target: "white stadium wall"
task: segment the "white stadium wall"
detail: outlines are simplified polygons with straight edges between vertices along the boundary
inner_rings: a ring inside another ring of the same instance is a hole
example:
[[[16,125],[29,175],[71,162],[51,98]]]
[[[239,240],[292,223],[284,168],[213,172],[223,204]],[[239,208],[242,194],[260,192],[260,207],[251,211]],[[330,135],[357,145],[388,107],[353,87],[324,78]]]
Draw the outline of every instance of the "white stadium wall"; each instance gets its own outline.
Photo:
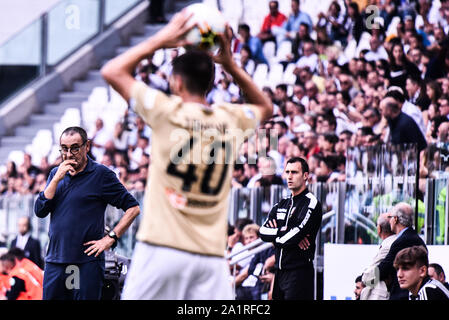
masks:
[[[330,244],[326,243],[324,246],[323,297],[324,300],[353,300],[354,296],[355,280],[357,276],[362,274],[363,270],[372,263],[372,261],[378,250],[379,245],[356,245]],[[428,245],[429,255],[429,263],[440,263],[448,278],[449,274],[449,246],[444,246]]]

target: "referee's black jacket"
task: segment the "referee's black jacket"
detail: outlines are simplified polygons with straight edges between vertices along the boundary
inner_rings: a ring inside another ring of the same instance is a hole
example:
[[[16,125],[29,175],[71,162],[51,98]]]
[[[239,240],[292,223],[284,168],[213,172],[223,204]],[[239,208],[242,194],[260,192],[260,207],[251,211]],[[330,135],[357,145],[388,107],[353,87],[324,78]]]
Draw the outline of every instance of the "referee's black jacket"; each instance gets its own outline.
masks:
[[[315,241],[317,233],[320,229],[322,218],[322,208],[321,204],[313,194],[306,188],[303,192],[293,197],[283,199],[274,206],[270,212],[268,217],[260,229],[260,238],[266,242],[273,242],[275,246],[275,254],[276,268],[280,270],[296,268],[309,265],[313,262],[315,251]],[[305,251],[299,247],[299,243],[306,235],[311,245]],[[277,224],[277,228],[271,228],[268,221],[275,219]]]

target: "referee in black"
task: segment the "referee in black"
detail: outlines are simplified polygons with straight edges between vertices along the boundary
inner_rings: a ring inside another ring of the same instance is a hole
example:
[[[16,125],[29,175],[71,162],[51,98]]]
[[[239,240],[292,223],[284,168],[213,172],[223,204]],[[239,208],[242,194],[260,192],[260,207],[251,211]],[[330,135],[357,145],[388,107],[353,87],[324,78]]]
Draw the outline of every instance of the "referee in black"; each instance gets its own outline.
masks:
[[[315,196],[307,189],[306,184],[309,174],[308,162],[299,156],[288,159],[285,169],[285,175],[287,179],[288,187],[292,194],[291,197],[283,199],[272,208],[267,219],[260,229],[260,238],[266,242],[273,242],[275,246],[275,275],[272,300],[314,300],[314,268],[313,263],[315,251],[315,239],[321,225],[322,217],[322,206]]]

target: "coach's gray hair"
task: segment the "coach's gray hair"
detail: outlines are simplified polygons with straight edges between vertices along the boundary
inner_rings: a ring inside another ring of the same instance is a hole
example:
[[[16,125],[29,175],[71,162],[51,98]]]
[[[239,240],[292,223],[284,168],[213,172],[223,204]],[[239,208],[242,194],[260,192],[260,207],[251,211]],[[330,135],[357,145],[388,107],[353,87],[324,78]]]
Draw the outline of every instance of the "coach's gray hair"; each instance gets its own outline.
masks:
[[[391,235],[395,233],[391,230],[391,227],[389,221],[385,216],[386,215],[381,214],[378,218],[377,223],[379,225],[381,232],[385,234],[390,235]]]
[[[396,204],[392,210],[393,215],[398,217],[398,222],[402,225],[406,227],[412,227],[413,225],[414,212],[412,207],[407,203],[403,202]]]

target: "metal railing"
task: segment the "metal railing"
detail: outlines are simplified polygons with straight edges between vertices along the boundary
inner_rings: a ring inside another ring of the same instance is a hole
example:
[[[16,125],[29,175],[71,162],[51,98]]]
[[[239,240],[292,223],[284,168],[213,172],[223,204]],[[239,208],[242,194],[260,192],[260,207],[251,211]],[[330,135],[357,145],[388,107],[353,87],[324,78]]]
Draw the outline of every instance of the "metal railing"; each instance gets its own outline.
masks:
[[[267,243],[263,241],[259,238],[250,243],[246,245],[241,247],[240,249],[233,253],[226,256],[226,258],[233,271],[232,274],[233,278],[232,289],[233,287],[234,298],[236,295],[236,275],[237,277],[236,271],[236,267],[239,262],[254,256],[254,255],[267,249],[274,245],[271,243]]]
[[[322,203],[323,211],[322,227],[318,240],[321,245],[325,242],[338,243],[354,243],[353,239],[358,239],[361,233],[368,234],[363,243],[368,244],[378,243],[376,232],[376,221],[377,215],[368,215],[364,212],[350,212],[347,208],[353,206],[356,199],[346,192],[346,187],[343,182],[329,184],[321,183],[309,185],[309,190],[315,194],[318,199],[325,199]],[[428,244],[448,244],[448,230],[449,196],[446,191],[449,186],[449,177],[426,180],[427,188],[424,198],[425,210],[423,218],[421,234]],[[286,198],[290,195],[289,190],[283,186],[272,186],[268,188],[248,188],[232,189],[230,194],[229,221],[231,225],[239,218],[249,218],[260,225],[264,222],[270,209],[278,202],[281,196]],[[39,219],[35,217],[33,211],[35,195],[27,195],[13,194],[0,196],[0,243],[2,235],[6,242],[10,241],[17,231],[17,221],[20,216],[30,216],[33,229],[33,236],[39,238],[45,247],[48,228],[48,219]],[[122,249],[121,254],[127,256],[131,253],[135,243],[135,235],[141,218],[137,218],[122,239],[122,243],[117,247]],[[105,224],[110,227],[115,225],[124,212],[108,205],[105,216]],[[143,206],[143,192],[133,194]]]

